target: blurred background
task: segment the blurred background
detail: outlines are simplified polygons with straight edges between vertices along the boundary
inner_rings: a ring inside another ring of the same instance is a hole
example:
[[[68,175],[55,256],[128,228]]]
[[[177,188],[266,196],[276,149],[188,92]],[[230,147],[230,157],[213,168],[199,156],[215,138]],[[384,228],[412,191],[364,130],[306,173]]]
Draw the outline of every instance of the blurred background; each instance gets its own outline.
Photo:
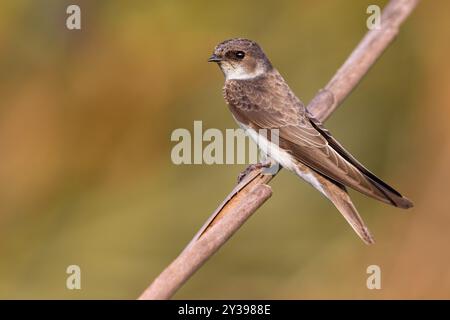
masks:
[[[53,299],[134,299],[174,259],[233,186],[244,165],[174,165],[170,159],[172,130],[179,128],[193,129],[193,120],[203,120],[203,128],[236,128],[222,96],[223,75],[215,65],[205,63],[217,42],[239,36],[257,40],[296,93],[306,103],[324,86],[366,32],[367,6],[373,4],[385,5],[387,1],[207,1],[112,1],[5,0],[0,5],[0,299]],[[332,205],[305,183],[283,170],[271,184],[274,195],[243,227],[174,297],[181,299],[217,299],[404,298],[411,299],[450,298],[450,209],[449,198],[450,128],[450,68],[449,57],[450,1],[422,1],[403,26],[399,36],[361,83],[325,125],[363,164],[414,201],[416,207],[406,212],[351,192],[354,202],[378,242],[370,247],[363,244]],[[82,11],[82,31],[66,30],[67,5],[78,4]],[[382,270],[381,290],[366,289],[366,268],[375,263]],[[81,267],[81,290],[66,289],[66,267],[73,264]]]

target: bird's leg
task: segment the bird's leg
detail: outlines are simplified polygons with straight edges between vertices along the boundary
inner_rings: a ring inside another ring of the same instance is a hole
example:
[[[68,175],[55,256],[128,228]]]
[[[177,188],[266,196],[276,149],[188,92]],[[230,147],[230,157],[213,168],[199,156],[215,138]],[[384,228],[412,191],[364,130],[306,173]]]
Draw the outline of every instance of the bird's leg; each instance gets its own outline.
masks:
[[[255,163],[257,164],[252,164],[250,165],[243,171],[238,175],[237,182],[238,184],[250,173],[255,170],[265,167],[267,167],[267,165],[262,163]],[[270,164],[269,165],[270,167]]]
[[[269,157],[265,156],[267,157],[263,157],[259,163],[249,165],[244,171],[239,174],[237,180],[238,184],[250,173],[255,170],[259,169],[264,168],[263,173],[264,174],[275,174],[279,171],[280,167],[279,164]]]

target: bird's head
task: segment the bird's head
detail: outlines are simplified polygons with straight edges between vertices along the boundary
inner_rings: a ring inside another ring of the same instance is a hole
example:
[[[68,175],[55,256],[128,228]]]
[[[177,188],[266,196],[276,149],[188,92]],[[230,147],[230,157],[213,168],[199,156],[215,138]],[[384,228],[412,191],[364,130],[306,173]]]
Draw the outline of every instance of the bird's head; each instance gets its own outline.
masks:
[[[227,80],[238,79],[251,79],[271,70],[272,66],[270,62],[259,45],[255,42],[247,39],[239,38],[227,40],[216,46],[212,55],[207,62],[214,62],[219,65]]]

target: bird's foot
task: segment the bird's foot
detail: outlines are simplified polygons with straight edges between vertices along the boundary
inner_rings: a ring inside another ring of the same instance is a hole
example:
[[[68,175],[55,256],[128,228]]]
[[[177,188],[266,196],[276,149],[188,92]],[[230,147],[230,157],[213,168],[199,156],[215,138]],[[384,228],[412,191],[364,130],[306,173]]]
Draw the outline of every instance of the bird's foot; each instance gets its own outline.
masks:
[[[237,182],[238,184],[241,183],[244,178],[253,171],[256,170],[263,168],[269,168],[272,166],[272,162],[270,161],[266,161],[268,162],[252,164],[248,166],[245,170],[238,175]]]

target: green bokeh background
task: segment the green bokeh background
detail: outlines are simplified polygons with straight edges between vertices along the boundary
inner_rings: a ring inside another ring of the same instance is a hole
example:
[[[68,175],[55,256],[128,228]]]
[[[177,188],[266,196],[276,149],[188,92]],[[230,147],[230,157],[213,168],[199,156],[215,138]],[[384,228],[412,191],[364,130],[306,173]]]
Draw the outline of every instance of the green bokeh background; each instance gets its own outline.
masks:
[[[204,128],[236,128],[222,97],[223,76],[216,66],[205,63],[214,46],[224,39],[240,36],[257,40],[300,98],[307,102],[323,87],[366,32],[366,9],[369,4],[385,5],[386,1],[165,1],[115,1],[5,0],[0,5],[0,298],[135,299],[159,272],[180,252],[200,226],[232,188],[243,165],[174,165],[170,160],[171,132],[178,127],[192,130],[194,120],[202,120]],[[450,298],[450,211],[449,198],[450,128],[449,0],[423,1],[404,25],[397,39],[326,125],[343,144],[371,170],[414,200],[416,206],[407,213],[352,192],[353,200],[378,241],[370,248],[362,243],[333,206],[309,186],[287,172],[282,171],[271,184],[275,194],[211,260],[193,276],[174,298],[243,298],[247,299],[354,298]],[[65,28],[66,6],[75,2],[82,8],[82,31],[70,31]],[[382,271],[382,290],[366,289],[366,266],[378,264]],[[81,290],[66,290],[66,267],[73,264],[81,266]]]

